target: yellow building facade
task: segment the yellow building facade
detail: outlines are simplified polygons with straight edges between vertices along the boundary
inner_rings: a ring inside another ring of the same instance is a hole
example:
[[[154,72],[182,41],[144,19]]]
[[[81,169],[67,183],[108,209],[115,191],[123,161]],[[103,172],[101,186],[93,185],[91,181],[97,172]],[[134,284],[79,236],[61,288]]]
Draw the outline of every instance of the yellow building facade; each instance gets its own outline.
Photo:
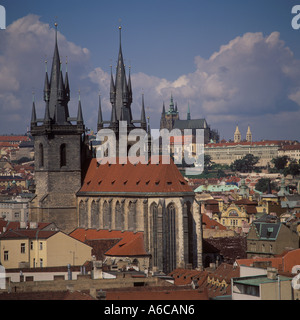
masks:
[[[17,268],[26,268],[51,267],[71,265],[82,265],[87,261],[92,261],[91,247],[73,238],[62,232],[58,231],[23,230],[10,230],[2,235],[0,238],[0,262],[6,269]]]

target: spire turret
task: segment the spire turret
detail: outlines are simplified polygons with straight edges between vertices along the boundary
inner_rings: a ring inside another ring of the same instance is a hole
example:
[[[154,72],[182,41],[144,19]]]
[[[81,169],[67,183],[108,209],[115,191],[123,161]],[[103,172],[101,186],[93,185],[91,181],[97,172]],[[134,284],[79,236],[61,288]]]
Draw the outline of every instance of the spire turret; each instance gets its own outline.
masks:
[[[97,129],[98,131],[103,128],[103,121],[102,112],[101,99],[101,95],[99,95],[99,103],[98,118]]]
[[[68,75],[68,62],[66,59],[66,67],[65,82],[65,93],[66,101],[69,102],[70,100],[70,89]]]
[[[188,103],[188,109],[187,116],[187,120],[191,120],[190,107]]]
[[[145,129],[146,127],[146,123],[147,125],[146,120],[145,108],[144,103],[144,93],[142,96],[142,104],[141,119],[141,127]]]
[[[79,98],[78,107],[77,120],[77,124],[83,124],[83,120],[82,109],[81,102],[80,91],[79,93]]]
[[[35,102],[35,98],[33,93],[33,97],[32,112],[31,121],[31,125],[36,125],[37,123],[36,113]]]

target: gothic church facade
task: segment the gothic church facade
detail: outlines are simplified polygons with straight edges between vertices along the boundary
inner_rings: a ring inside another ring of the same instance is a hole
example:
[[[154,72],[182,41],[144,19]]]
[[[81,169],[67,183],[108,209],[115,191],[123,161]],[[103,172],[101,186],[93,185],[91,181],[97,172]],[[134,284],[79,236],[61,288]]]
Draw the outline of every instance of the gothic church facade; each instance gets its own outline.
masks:
[[[168,165],[160,159],[159,164],[130,164],[102,164],[92,157],[86,138],[80,99],[77,117],[69,117],[68,105],[70,94],[68,74],[63,77],[61,70],[56,31],[56,39],[50,80],[46,71],[44,92],[45,112],[44,118],[38,120],[34,103],[32,108],[31,131],[35,141],[35,162],[36,194],[30,205],[30,221],[53,222],[64,231],[69,232],[78,227],[126,231],[143,232],[145,249],[151,256],[151,268],[168,272],[178,267],[184,267],[188,264],[201,268],[202,264],[202,228],[200,206],[196,201],[193,192],[172,161]],[[145,108],[143,102],[140,120],[132,120],[131,104],[133,99],[130,74],[127,80],[122,51],[120,30],[120,45],[115,80],[111,73],[110,96],[112,108],[110,121],[103,120],[101,106],[99,104],[98,130],[106,127],[112,129],[118,138],[119,121],[126,121],[128,132],[137,127],[146,130]]]

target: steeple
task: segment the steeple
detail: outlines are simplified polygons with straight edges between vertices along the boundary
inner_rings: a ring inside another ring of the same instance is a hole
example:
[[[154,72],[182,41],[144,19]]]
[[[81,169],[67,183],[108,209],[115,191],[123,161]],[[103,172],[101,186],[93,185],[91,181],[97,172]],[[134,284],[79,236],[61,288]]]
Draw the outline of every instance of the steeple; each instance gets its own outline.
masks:
[[[127,122],[130,127],[132,119],[131,108],[132,95],[131,82],[131,77],[129,77],[129,82],[127,83],[125,67],[122,50],[121,33],[122,28],[119,26],[120,42],[118,60],[116,71],[115,83],[113,83],[113,79],[111,76],[111,103],[115,106],[116,112],[117,120],[121,120],[121,113],[123,113],[122,120]],[[122,112],[122,108],[124,109]]]
[[[239,130],[238,125],[236,126],[236,130],[234,134],[234,142],[237,143],[241,142],[241,134]]]
[[[78,107],[77,120],[77,124],[83,124],[83,120],[82,109],[81,102],[80,91],[79,93],[79,98]]]
[[[250,126],[248,126],[248,128],[246,136],[246,141],[248,142],[252,142],[252,134],[250,128]]]
[[[65,91],[66,101],[69,102],[70,100],[70,89],[69,85],[68,72],[68,62],[66,59],[66,67],[65,82]]]
[[[101,95],[99,95],[99,105],[98,116],[97,129],[98,131],[103,128],[103,121],[102,112],[101,99]]]
[[[174,103],[172,94],[171,93],[170,103],[170,107],[169,112],[174,112]]]
[[[47,103],[49,103],[50,97],[50,86],[48,77],[47,62],[46,60],[45,63],[45,69],[46,67],[45,74],[44,91],[44,101]]]
[[[145,112],[144,99],[144,94],[142,94],[142,104],[141,119],[141,127],[145,129],[146,127],[146,116]]]
[[[188,109],[187,116],[187,120],[191,120],[190,107],[188,103]]]
[[[116,99],[116,92],[115,85],[112,72],[112,65],[111,68],[111,76],[110,91],[110,101],[112,105],[115,105]]]
[[[32,112],[31,121],[31,125],[36,125],[37,123],[36,113],[35,102],[34,94],[33,93],[33,97]]]
[[[166,111],[165,110],[165,103],[163,101],[163,104],[162,115],[165,115]]]
[[[45,100],[48,99],[48,92],[49,94],[49,111],[50,119],[53,123],[58,124],[67,125],[71,123],[68,120],[69,116],[68,105],[70,99],[69,92],[70,94],[69,82],[67,72],[65,78],[66,82],[64,84],[64,81],[62,73],[61,62],[58,48],[58,44],[57,37],[58,39],[57,23],[55,23],[55,45],[51,72],[50,81],[49,85],[47,85],[47,79],[45,81]],[[47,73],[45,77],[47,78]]]

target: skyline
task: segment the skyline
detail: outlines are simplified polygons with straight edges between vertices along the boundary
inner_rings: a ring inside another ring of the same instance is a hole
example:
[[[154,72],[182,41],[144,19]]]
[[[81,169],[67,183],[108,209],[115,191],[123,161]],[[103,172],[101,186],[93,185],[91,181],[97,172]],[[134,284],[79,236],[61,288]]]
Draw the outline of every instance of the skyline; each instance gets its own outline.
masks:
[[[125,2],[89,1],[87,6],[83,6],[81,1],[52,1],[50,7],[43,1],[30,0],[22,1],[0,1],[6,8],[8,29],[0,31],[0,67],[0,134],[25,133],[30,121],[32,102],[32,92],[34,91],[38,117],[44,114],[43,85],[46,59],[50,69],[54,47],[54,22],[58,22],[58,43],[64,70],[67,55],[71,90],[70,115],[76,115],[79,91],[80,89],[85,125],[95,131],[98,108],[98,96],[100,91],[104,118],[109,120],[111,108],[109,101],[110,65],[114,67],[117,59],[119,43],[119,26],[122,25],[122,46],[127,74],[130,65],[134,97],[132,108],[134,116],[139,118],[141,107],[141,97],[144,92],[147,117],[150,116],[151,128],[158,129],[163,102],[168,106],[171,93],[178,104],[181,119],[185,119],[189,104],[192,118],[205,118],[212,129],[219,129],[220,139],[232,139],[237,124],[244,139],[249,124],[255,140],[268,139],[288,139],[299,140],[300,100],[300,46],[298,41],[300,30],[294,30],[291,26],[292,15],[291,10],[296,1],[252,1],[246,4],[233,0],[228,2],[214,1],[208,4],[203,1],[131,1]]]

